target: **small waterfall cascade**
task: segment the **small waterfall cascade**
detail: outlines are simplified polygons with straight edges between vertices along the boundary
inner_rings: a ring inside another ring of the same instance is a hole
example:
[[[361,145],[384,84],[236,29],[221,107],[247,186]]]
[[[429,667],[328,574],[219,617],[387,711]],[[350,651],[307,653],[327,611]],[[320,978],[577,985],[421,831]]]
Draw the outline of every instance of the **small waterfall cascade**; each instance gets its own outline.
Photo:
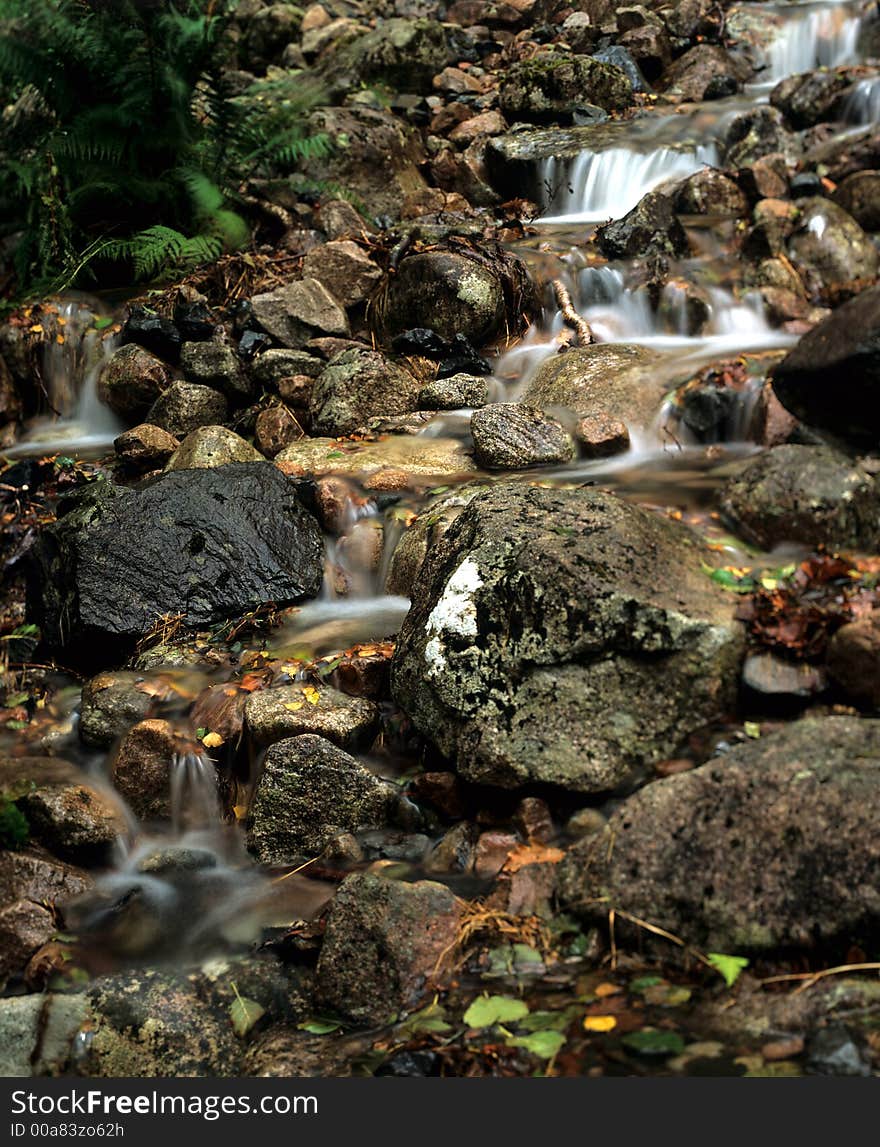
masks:
[[[851,3],[808,4],[788,5],[787,17],[778,34],[767,49],[768,67],[761,80],[769,84],[775,84],[789,76],[807,72],[818,67],[831,67],[858,62],[858,42],[861,29],[861,16]]]
[[[842,109],[842,117],[846,123],[857,125],[867,125],[877,123],[880,119],[880,77],[876,77],[859,81],[847,96]]]

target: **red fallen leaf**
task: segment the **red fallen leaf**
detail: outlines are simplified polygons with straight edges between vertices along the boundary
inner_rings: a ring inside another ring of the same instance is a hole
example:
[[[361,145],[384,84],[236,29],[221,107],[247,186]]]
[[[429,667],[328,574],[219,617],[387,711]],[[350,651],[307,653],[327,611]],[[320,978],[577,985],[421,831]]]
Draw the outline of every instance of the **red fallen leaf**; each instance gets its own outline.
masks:
[[[239,689],[249,693],[263,688],[267,683],[266,678],[260,674],[249,673],[244,675],[238,683]]]

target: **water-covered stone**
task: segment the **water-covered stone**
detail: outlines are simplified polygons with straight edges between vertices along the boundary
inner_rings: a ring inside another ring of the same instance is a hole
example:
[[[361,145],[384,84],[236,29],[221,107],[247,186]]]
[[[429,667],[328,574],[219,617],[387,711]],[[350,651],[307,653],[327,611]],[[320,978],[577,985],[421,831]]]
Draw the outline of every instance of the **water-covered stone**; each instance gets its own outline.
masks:
[[[706,577],[698,540],[681,527],[597,490],[552,490],[500,484],[474,498],[426,559],[413,590],[413,604],[399,636],[392,669],[393,694],[420,730],[434,741],[468,779],[507,786],[543,781],[586,793],[612,787],[636,764],[663,758],[692,730],[723,712],[735,691],[743,639],[729,598]]]
[[[392,809],[394,792],[391,786],[374,775],[357,760],[321,736],[304,734],[274,743],[269,750],[251,804],[248,822],[249,847],[263,864],[284,864],[294,862],[302,857],[318,855],[328,841],[341,830],[384,827]]]
[[[774,448],[751,460],[723,488],[720,507],[745,539],[768,550],[784,541],[816,546],[863,548],[873,552],[880,544],[880,489],[873,473],[829,447],[788,444]]]
[[[443,958],[451,954],[457,935],[459,908],[453,893],[442,884],[426,881],[405,883],[366,873],[349,876],[340,887],[330,908],[316,974],[315,994],[323,1004],[358,1024],[382,1024],[416,1007],[442,971]]]
[[[282,450],[274,461],[286,473],[297,476],[318,476],[334,474],[356,477],[369,489],[396,490],[437,484],[437,480],[462,478],[475,472],[478,468],[465,445],[456,439],[415,436],[403,434],[372,442],[362,441],[342,444],[331,438],[315,438],[303,439]]]
[[[310,398],[310,410],[313,430],[316,435],[346,435],[364,425],[372,417],[407,413],[415,410],[420,381],[401,365],[378,351],[355,347],[336,355],[317,378]]]
[[[562,902],[585,917],[605,921],[613,908],[665,929],[706,951],[742,954],[794,947],[810,949],[875,933],[880,922],[880,845],[872,828],[880,811],[880,722],[844,717],[805,719],[736,749],[696,769],[653,782],[622,803],[604,831],[577,843],[560,866]],[[618,915],[618,942],[627,925]]]
[[[597,232],[597,239],[602,252],[611,258],[623,258],[641,256],[656,252],[672,255],[685,255],[689,250],[687,235],[676,214],[672,198],[662,191],[648,192],[634,208],[621,218],[600,227]]]
[[[837,437],[855,446],[876,449],[880,441],[880,287],[873,287],[861,293],[838,308],[805,335],[773,371],[773,388],[782,405],[813,429]]]
[[[30,554],[29,611],[41,627],[44,641],[80,659],[98,658],[146,633],[162,616],[178,616],[188,625],[202,625],[242,614],[265,602],[288,603],[316,594],[322,579],[323,546],[317,523],[298,501],[295,488],[275,467],[262,462],[166,473],[144,489],[132,490],[101,481],[84,488],[64,507],[58,521],[45,528]]]
[[[571,436],[561,424],[535,408],[518,403],[493,403],[475,411],[470,423],[475,455],[478,464],[488,469],[514,469],[569,461],[574,456],[574,443]]]

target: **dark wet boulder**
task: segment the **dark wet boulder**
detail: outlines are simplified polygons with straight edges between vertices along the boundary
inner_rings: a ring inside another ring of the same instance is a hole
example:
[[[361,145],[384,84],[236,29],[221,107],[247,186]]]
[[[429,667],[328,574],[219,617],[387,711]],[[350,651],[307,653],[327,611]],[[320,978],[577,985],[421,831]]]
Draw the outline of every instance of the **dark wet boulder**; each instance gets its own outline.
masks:
[[[306,856],[316,856],[338,832],[385,827],[394,802],[394,788],[370,772],[363,764],[322,736],[303,734],[276,742],[269,750],[249,811],[248,836],[249,848],[263,864],[287,864]]]
[[[415,1008],[431,989],[456,943],[460,907],[450,889],[430,881],[406,883],[366,872],[348,877],[339,888],[330,908],[316,974],[315,991],[318,1002],[358,1024],[383,1024]]]
[[[801,145],[798,137],[787,128],[782,114],[778,109],[764,105],[759,105],[753,109],[736,116],[728,128],[724,138],[724,145],[726,166],[736,168],[748,168],[758,159],[771,154],[780,154],[790,161],[800,155]]]
[[[770,95],[770,104],[782,112],[793,128],[801,130],[835,118],[839,113],[842,96],[855,78],[853,69],[817,69],[814,71],[787,77],[774,88]]]
[[[861,171],[848,176],[834,192],[833,201],[851,216],[866,232],[880,232],[880,171]]]
[[[676,60],[666,71],[663,77],[664,88],[667,93],[686,101],[699,101],[707,97],[707,89],[722,80],[733,85],[734,91],[738,90],[746,74],[742,61],[736,59],[718,45],[702,43],[691,48]]]
[[[724,218],[740,218],[748,215],[749,207],[746,196],[737,183],[728,175],[718,169],[707,167],[683,180],[677,187],[674,199],[675,211],[687,215],[705,215]]]
[[[705,951],[744,954],[782,948],[814,949],[838,942],[843,952],[851,942],[871,948],[880,932],[880,842],[874,829],[880,810],[880,721],[834,717],[806,719],[739,747],[693,770],[651,783],[620,805],[603,831],[575,844],[559,868],[562,903],[584,917],[604,922],[613,908],[672,932]],[[629,926],[618,915],[618,942]]]
[[[633,87],[623,69],[587,56],[546,51],[528,60],[515,63],[505,70],[499,91],[499,107],[508,120],[556,120],[570,115],[579,104],[594,104],[608,111],[623,111],[633,103]]]
[[[99,382],[98,391],[101,401],[123,420],[130,424],[143,417],[155,401],[171,383],[171,372],[162,360],[139,345],[133,343],[121,347],[113,353],[103,369]]]
[[[617,68],[628,78],[634,92],[650,92],[650,84],[640,65],[642,60],[637,61],[630,47],[631,42],[635,48],[641,43],[645,50],[642,54],[652,62],[656,62],[657,53],[663,49],[654,37],[662,37],[662,30],[657,28],[636,30],[635,44],[631,37],[629,42],[624,40],[620,43],[606,47],[592,53],[590,58]],[[639,34],[651,36],[653,40],[646,44]],[[654,68],[654,79],[657,73]]]
[[[310,401],[312,432],[317,435],[346,435],[363,426],[373,417],[410,413],[415,409],[420,383],[404,366],[378,351],[363,347],[353,347],[336,355],[316,379]]]
[[[689,253],[689,244],[686,232],[676,214],[672,198],[661,190],[647,193],[634,208],[621,218],[600,227],[597,232],[597,239],[603,254],[610,258],[629,258],[655,253],[681,256]]]
[[[392,667],[393,695],[419,728],[471,780],[509,787],[541,781],[584,793],[613,788],[633,766],[668,755],[690,732],[724,712],[735,690],[743,641],[730,598],[707,577],[701,543],[688,530],[599,490],[583,489],[560,491],[500,483],[473,498],[425,560],[413,589],[413,604],[400,633]]]
[[[62,507],[58,520],[43,531],[30,556],[28,611],[41,627],[44,641],[53,648],[64,648],[70,657],[85,660],[104,657],[114,646],[126,646],[144,634],[164,615],[180,616],[185,625],[204,625],[245,613],[265,602],[288,603],[315,595],[322,581],[323,546],[317,523],[298,501],[293,483],[265,462],[166,473],[145,488],[132,490],[101,481],[86,487]]]
[[[377,309],[377,319],[383,333],[389,340],[412,330],[427,330],[448,341],[459,335],[476,346],[484,345],[503,331],[519,329],[523,316],[534,310],[534,290],[525,265],[519,259],[494,246],[485,250],[458,251],[436,250],[417,253],[402,261],[395,276],[391,277],[381,308]],[[468,367],[456,364],[459,371]]]
[[[864,291],[838,308],[805,335],[773,371],[772,382],[773,388],[782,405],[813,430],[836,437],[856,447],[876,450],[880,444],[880,285]]]
[[[492,403],[474,412],[470,424],[476,460],[480,466],[490,469],[514,469],[565,462],[574,456],[574,443],[572,437],[560,423],[532,407],[519,403]]]
[[[182,343],[182,337],[175,323],[141,306],[133,306],[122,328],[121,340],[123,344],[134,343],[169,363],[175,363],[179,360]]]
[[[740,472],[728,481],[721,494],[721,509],[746,540],[768,549],[782,542],[799,542],[812,547],[822,546],[866,549],[873,552],[880,544],[880,491],[874,473],[829,447],[789,444],[776,447],[749,461]]]
[[[808,148],[800,164],[804,169],[814,171],[838,184],[848,175],[864,170],[880,168],[880,127],[873,124],[861,130],[834,134],[829,139],[823,138]]]

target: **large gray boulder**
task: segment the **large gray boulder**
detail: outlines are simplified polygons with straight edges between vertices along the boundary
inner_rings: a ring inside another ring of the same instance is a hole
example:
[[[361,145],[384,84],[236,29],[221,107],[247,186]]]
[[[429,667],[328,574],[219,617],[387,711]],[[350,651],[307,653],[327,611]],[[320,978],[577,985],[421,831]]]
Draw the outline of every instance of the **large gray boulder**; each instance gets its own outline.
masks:
[[[403,708],[467,779],[510,787],[540,781],[583,792],[608,790],[636,765],[661,759],[697,728],[724,713],[735,692],[743,639],[728,596],[705,575],[701,543],[686,529],[597,489],[556,490],[499,484],[471,501],[424,563],[413,590],[413,604],[400,633],[392,667],[393,693]]]
[[[310,410],[314,434],[335,436],[348,434],[366,424],[370,418],[408,413],[415,409],[420,383],[411,373],[380,352],[354,346],[336,355],[318,377],[311,395]]]
[[[880,927],[880,841],[875,828],[880,810],[880,721],[836,717],[805,719],[738,748],[694,770],[651,783],[621,804],[603,831],[576,844],[559,869],[562,901],[583,916],[605,920],[613,908],[663,928],[708,951],[739,953],[873,940]]]
[[[113,647],[131,644],[165,615],[180,615],[187,626],[205,625],[244,613],[265,602],[289,603],[316,595],[322,581],[323,543],[317,523],[298,501],[294,484],[271,465],[261,462],[170,472],[138,491],[96,481],[60,506],[59,519],[43,531],[29,558],[28,614],[40,625],[44,641],[80,660],[98,660]]]

